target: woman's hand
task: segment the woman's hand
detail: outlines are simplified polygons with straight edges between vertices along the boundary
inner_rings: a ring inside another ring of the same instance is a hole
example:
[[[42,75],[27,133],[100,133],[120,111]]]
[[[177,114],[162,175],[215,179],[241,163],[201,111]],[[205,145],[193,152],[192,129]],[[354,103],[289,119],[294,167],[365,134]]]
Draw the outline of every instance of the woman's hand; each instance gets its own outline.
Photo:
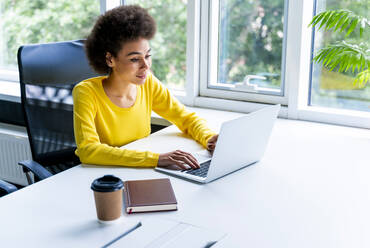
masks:
[[[207,145],[207,150],[211,152],[213,152],[215,149],[218,138],[218,134],[217,134],[213,136],[208,140]]]
[[[181,169],[189,169],[188,165],[189,167],[190,165],[191,169],[196,169],[200,168],[200,166],[197,160],[189,153],[179,150],[178,150],[171,152],[167,153],[163,153],[159,155],[158,164],[159,167],[165,167],[171,165],[175,165]]]

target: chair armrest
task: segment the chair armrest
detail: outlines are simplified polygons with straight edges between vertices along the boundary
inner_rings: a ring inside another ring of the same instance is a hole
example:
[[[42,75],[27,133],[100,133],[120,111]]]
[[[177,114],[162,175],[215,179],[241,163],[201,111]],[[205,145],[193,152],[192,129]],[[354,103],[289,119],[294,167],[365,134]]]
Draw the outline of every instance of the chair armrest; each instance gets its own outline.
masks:
[[[30,171],[41,180],[42,180],[51,176],[53,175],[41,165],[38,163],[32,160],[25,160],[27,161],[22,161],[18,163],[19,165],[23,166],[23,170],[26,172]]]
[[[0,180],[0,189],[1,189],[7,193],[8,194],[13,192],[17,190],[17,187],[12,184],[9,183],[2,180]]]

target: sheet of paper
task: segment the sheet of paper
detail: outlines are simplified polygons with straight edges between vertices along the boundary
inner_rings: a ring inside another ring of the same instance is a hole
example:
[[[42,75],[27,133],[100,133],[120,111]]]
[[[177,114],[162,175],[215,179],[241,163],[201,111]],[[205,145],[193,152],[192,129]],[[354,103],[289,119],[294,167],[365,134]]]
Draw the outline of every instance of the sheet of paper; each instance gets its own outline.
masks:
[[[205,248],[223,238],[227,235],[220,231],[210,230],[192,225],[187,223],[180,222],[169,220],[152,218],[147,220],[141,221],[142,225],[127,235],[119,239],[107,247],[109,248],[122,247],[149,248],[170,248],[174,247],[181,248],[186,248],[190,247],[195,248]]]

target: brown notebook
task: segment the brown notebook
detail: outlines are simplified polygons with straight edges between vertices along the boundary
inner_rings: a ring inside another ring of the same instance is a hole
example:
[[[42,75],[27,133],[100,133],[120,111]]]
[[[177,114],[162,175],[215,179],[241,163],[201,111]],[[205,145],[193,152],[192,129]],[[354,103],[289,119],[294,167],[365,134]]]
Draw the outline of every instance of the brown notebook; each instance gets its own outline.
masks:
[[[177,210],[177,203],[175,195],[169,179],[167,178],[160,179],[138,180],[124,181],[124,193],[125,209],[127,213],[142,212],[156,211],[160,211]]]

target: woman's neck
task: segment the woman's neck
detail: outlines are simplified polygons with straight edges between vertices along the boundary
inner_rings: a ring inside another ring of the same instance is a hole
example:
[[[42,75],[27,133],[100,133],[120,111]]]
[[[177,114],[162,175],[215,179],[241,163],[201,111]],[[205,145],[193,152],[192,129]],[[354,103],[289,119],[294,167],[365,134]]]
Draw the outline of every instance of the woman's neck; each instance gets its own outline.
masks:
[[[124,98],[128,99],[132,99],[137,96],[136,95],[136,85],[133,84],[129,82],[122,80],[118,77],[117,78],[114,74],[110,74],[103,82],[103,87],[105,91],[108,96]]]

